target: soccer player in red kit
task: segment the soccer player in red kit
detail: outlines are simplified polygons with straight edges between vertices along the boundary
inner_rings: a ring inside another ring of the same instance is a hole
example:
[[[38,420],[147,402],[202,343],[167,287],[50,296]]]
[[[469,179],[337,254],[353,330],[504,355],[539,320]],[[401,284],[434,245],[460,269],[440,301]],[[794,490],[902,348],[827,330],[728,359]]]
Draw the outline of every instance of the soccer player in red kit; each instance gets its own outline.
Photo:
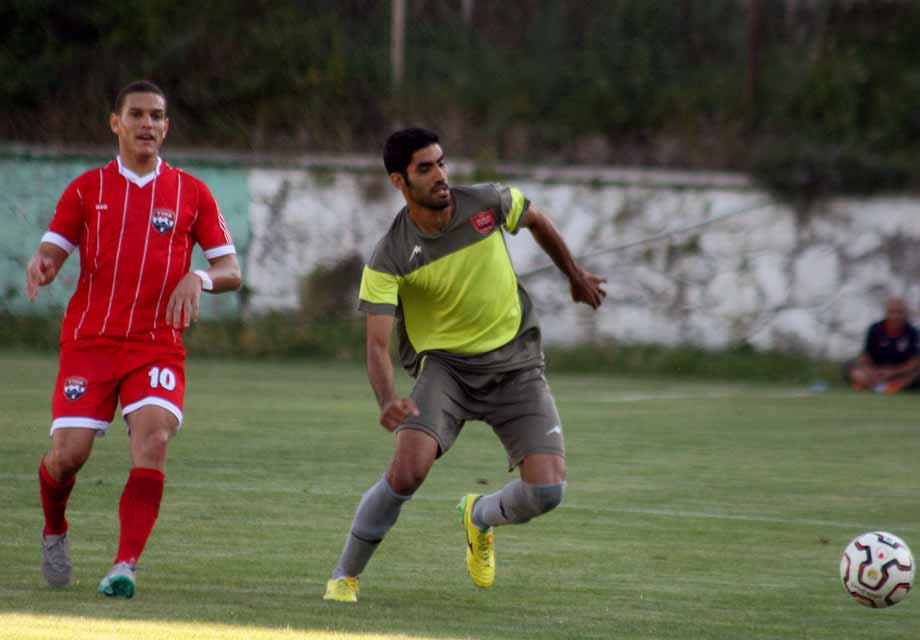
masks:
[[[27,268],[27,293],[34,302],[40,286],[50,284],[71,252],[79,247],[81,271],[78,283],[64,315],[60,343],[60,366],[52,402],[51,448],[39,465],[40,494],[45,520],[42,542],[42,572],[50,586],[67,586],[72,576],[65,509],[77,474],[90,455],[95,437],[104,435],[119,403],[128,428],[132,466],[119,504],[120,540],[113,567],[98,587],[104,595],[129,598],[134,595],[136,565],[157,518],[163,491],[167,446],[182,422],[185,384],[185,353],[180,332],[198,318],[201,291],[216,293],[239,289],[242,276],[232,240],[212,193],[204,182],[162,161],[158,153],[168,130],[166,95],[152,82],[131,82],[117,96],[109,124],[118,141],[118,157],[103,167],[83,173],[65,189],[49,226]],[[193,244],[200,244],[210,264],[208,270],[189,271]]]

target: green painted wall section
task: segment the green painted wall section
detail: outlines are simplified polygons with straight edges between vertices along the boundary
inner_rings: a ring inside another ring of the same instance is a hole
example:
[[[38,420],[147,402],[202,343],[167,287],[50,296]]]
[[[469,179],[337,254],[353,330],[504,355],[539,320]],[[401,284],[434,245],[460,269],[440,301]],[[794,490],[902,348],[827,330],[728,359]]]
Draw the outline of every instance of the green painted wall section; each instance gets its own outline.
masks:
[[[79,256],[76,251],[71,255],[55,282],[41,290],[37,301],[30,304],[25,291],[25,268],[53,214],[58,198],[69,182],[83,172],[106,163],[107,158],[63,159],[21,158],[0,158],[0,193],[4,194],[0,207],[0,307],[19,313],[30,312],[61,314],[75,288],[79,272]],[[178,163],[181,167],[206,182],[214,193],[233,236],[239,258],[243,263],[250,238],[248,170],[194,164]],[[224,317],[237,314],[241,307],[239,294],[224,294],[217,296],[206,295],[202,299],[202,314],[204,318]],[[208,264],[199,247],[193,255],[193,268],[202,268]]]
[[[248,169],[228,168],[182,163],[177,165],[207,183],[211,189],[218,203],[231,232],[244,275],[245,282],[247,248],[250,241],[250,199]],[[201,309],[202,317],[207,318],[237,316],[242,308],[240,293],[226,293],[219,295],[206,295],[202,297]],[[207,262],[199,246],[193,255],[192,269],[207,267]]]

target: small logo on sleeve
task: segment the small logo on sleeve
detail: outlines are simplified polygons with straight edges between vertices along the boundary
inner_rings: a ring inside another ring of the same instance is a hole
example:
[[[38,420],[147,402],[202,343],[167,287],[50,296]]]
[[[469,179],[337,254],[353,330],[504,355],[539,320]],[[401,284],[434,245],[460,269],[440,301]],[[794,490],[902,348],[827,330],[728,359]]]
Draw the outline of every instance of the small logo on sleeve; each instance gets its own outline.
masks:
[[[75,400],[84,394],[87,388],[88,383],[85,378],[78,376],[70,376],[65,381],[63,390],[64,396],[70,400]]]
[[[171,210],[163,208],[154,208],[152,214],[151,221],[156,230],[161,233],[165,233],[173,229],[176,219],[176,214]]]
[[[485,235],[493,231],[495,224],[495,217],[493,209],[489,209],[475,214],[470,217],[471,223],[478,233]]]

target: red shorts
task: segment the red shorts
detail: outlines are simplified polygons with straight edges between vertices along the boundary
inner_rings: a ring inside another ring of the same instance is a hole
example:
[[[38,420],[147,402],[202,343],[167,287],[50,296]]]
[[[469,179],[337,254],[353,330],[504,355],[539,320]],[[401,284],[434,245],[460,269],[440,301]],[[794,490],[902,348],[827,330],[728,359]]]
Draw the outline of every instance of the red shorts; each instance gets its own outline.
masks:
[[[181,426],[183,414],[185,383],[185,349],[180,346],[151,342],[130,342],[99,338],[68,342],[61,345],[59,371],[52,401],[52,433],[59,428],[79,427],[96,429],[100,436],[104,434],[115,414],[116,404],[120,401],[123,417],[144,406],[153,405],[162,407],[175,415]]]

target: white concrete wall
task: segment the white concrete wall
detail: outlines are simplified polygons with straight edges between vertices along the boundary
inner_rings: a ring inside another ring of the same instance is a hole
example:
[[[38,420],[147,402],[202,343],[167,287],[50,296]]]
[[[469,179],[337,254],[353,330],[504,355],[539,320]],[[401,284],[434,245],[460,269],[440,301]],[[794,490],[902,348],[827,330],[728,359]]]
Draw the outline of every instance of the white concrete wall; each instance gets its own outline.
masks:
[[[904,295],[914,310],[920,307],[920,201],[904,197],[832,200],[819,204],[807,213],[798,213],[736,176],[631,171],[566,174],[540,168],[506,181],[521,189],[534,204],[551,214],[575,254],[583,257],[586,268],[609,277],[607,304],[598,312],[570,303],[566,281],[553,269],[530,273],[550,263],[526,231],[508,241],[515,264],[537,303],[547,341],[568,344],[592,339],[724,347],[746,340],[758,348],[804,349],[815,355],[841,359],[858,353],[866,326],[879,316],[888,294]],[[251,170],[249,178],[252,229],[247,258],[247,282],[253,293],[249,311],[298,307],[300,279],[320,264],[330,265],[356,252],[366,258],[403,202],[381,172]],[[608,250],[656,236],[660,239],[614,251]]]

